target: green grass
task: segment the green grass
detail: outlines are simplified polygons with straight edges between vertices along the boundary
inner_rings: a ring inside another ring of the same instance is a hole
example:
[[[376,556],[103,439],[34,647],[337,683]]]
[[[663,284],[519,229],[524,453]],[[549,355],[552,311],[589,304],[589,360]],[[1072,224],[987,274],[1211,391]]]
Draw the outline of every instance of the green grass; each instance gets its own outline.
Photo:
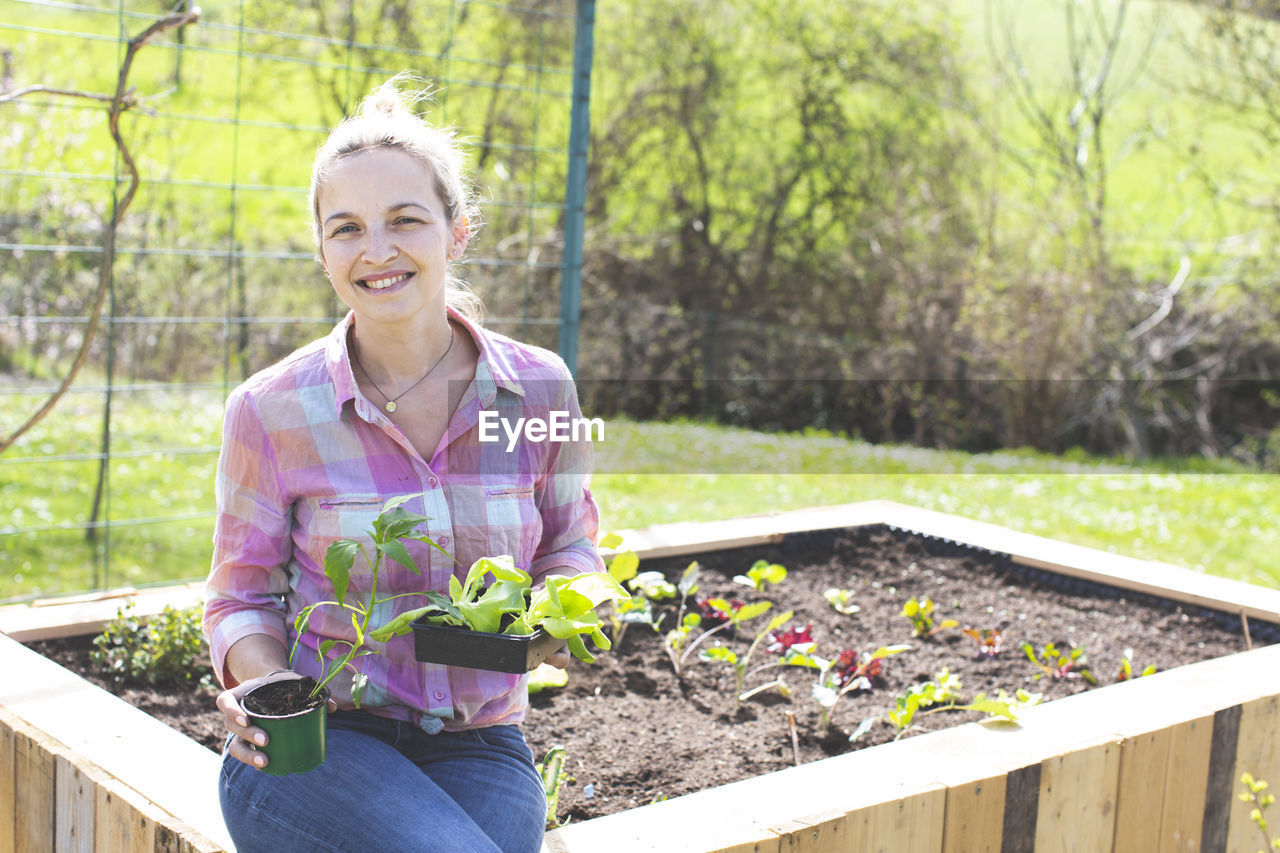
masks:
[[[681,521],[699,521],[871,499],[886,499],[972,518],[1047,537],[1272,586],[1280,586],[1280,528],[1273,523],[1274,507],[1280,505],[1280,478],[1203,460],[1164,460],[1138,465],[1074,453],[1062,458],[1022,451],[977,454],[872,445],[822,433],[775,435],[696,423],[648,424],[611,418],[597,450],[597,472],[592,485],[607,530]],[[100,400],[74,396],[0,460],[0,555],[10,570],[0,574],[0,599],[201,577],[208,569],[212,524],[212,484],[221,408],[218,391],[176,393],[158,391],[122,395],[115,404],[113,451],[135,455],[112,459],[108,517],[121,526],[110,529],[109,560],[103,560],[103,540],[91,545],[81,530],[56,529],[88,518],[97,464],[92,460],[47,461],[46,457],[97,452]]]

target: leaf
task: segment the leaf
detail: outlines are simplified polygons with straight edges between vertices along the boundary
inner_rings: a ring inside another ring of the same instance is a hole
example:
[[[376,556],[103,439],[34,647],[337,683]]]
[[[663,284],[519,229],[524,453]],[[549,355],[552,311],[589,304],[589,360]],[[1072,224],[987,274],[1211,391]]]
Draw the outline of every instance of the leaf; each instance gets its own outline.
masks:
[[[325,555],[325,574],[333,585],[337,601],[341,604],[345,603],[346,594],[348,590],[350,573],[359,544],[356,540],[342,539],[334,542],[328,548]]]
[[[787,611],[777,615],[769,623],[764,632],[772,632],[779,628],[793,617],[793,611]]]
[[[352,679],[351,694],[352,701],[356,708],[360,708],[362,696],[368,683],[368,675],[362,672],[355,672]]]
[[[600,541],[598,547],[602,549],[611,550],[615,549],[622,544],[623,538],[618,534],[610,532],[604,535]]]
[[[577,575],[570,578],[564,589],[585,597],[590,603],[590,607],[595,608],[608,601],[623,600],[629,599],[630,595],[616,578],[607,573],[592,572]]]
[[[689,564],[682,574],[680,582],[676,585],[682,597],[691,595],[697,591],[697,580],[699,573],[700,565],[695,561]]]
[[[723,646],[716,646],[714,647],[702,650],[699,654],[700,659],[708,661],[720,661],[735,665],[739,659],[733,650]]]
[[[463,588],[462,584],[455,575],[451,575],[448,584],[449,593],[451,600],[455,603],[460,603],[462,600]]]
[[[544,663],[539,665],[529,676],[527,687],[529,694],[536,694],[543,690],[564,687],[568,683],[569,673],[565,670]]]
[[[393,541],[402,537],[406,537],[428,520],[426,516],[406,511],[402,509],[395,509],[385,526],[382,537],[382,541]]]
[[[611,559],[608,568],[608,574],[619,582],[628,580],[636,576],[640,562],[637,554],[633,551],[628,551],[617,555]]]
[[[879,717],[868,717],[862,721],[847,740],[851,743],[855,742],[869,732],[875,723],[879,721]]]
[[[421,572],[413,560],[403,543],[397,539],[375,545],[378,552],[394,560],[420,576]]]
[[[769,601],[762,601],[744,605],[731,615],[732,620],[736,623],[740,623],[748,621],[762,615],[773,607],[773,603]]]

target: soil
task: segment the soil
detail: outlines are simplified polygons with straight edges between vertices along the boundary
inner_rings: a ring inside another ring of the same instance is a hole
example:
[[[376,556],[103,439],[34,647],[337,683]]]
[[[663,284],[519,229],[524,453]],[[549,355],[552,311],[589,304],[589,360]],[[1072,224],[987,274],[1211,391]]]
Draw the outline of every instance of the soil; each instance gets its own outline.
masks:
[[[816,671],[798,667],[772,668],[748,677],[747,690],[781,676],[791,690],[788,699],[772,688],[738,703],[732,666],[690,656],[678,680],[660,634],[643,625],[630,625],[615,648],[590,665],[574,662],[568,686],[534,694],[524,731],[537,758],[556,745],[565,746],[567,779],[560,796],[560,819],[583,820],[895,739],[896,730],[882,718],[894,707],[894,697],[946,668],[961,680],[963,697],[1027,689],[1051,700],[1093,688],[1083,677],[1042,677],[1020,646],[1029,641],[1037,651],[1050,642],[1065,650],[1077,644],[1100,687],[1117,681],[1126,656],[1135,675],[1151,664],[1162,670],[1280,640],[1280,627],[1250,622],[1251,637],[1246,639],[1239,618],[1016,566],[1006,556],[882,527],[791,535],[779,545],[699,554],[701,594],[750,601],[771,600],[775,608],[733,634],[723,630],[699,649],[720,643],[742,655],[773,615],[792,609],[796,626],[811,624],[818,654],[834,659],[844,648],[866,653],[892,644],[910,644],[910,650],[886,658],[870,690],[853,690],[838,702],[824,731],[812,692]],[[115,688],[88,668],[88,639],[33,644],[35,648],[216,751],[225,738],[211,688],[170,692]],[[927,597],[936,603],[935,620],[954,619],[960,624],[919,639],[900,610],[908,599]],[[760,592],[732,581],[759,558],[782,564],[790,571],[783,583]],[[904,737],[984,717],[979,712],[949,711],[918,717]],[[978,656],[979,644],[960,628],[991,629],[1004,624],[1003,651],[995,657]],[[822,595],[831,587],[853,589],[857,613],[839,614]],[[651,560],[640,566],[678,580],[690,558]],[[777,661],[761,644],[751,657],[751,667]],[[869,718],[880,718],[852,745],[847,737]],[[662,604],[664,631],[675,624],[674,604]]]
[[[272,682],[256,688],[244,696],[242,703],[244,709],[251,714],[263,717],[280,717],[296,715],[318,707],[326,701],[325,696],[310,696],[317,683],[310,677]]]

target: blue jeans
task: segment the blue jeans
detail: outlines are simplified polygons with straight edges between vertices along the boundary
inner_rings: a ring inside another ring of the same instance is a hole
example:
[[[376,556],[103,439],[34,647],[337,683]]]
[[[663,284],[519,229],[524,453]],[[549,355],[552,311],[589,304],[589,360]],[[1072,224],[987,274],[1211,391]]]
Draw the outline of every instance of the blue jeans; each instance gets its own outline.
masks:
[[[278,777],[268,775],[225,755],[220,778],[220,800],[225,823],[239,853],[335,851],[339,853],[434,851],[441,853],[539,853],[547,817],[545,795],[529,749],[518,726],[501,726],[429,735],[409,723],[387,720],[359,712],[331,714],[327,732],[326,762],[308,773]]]

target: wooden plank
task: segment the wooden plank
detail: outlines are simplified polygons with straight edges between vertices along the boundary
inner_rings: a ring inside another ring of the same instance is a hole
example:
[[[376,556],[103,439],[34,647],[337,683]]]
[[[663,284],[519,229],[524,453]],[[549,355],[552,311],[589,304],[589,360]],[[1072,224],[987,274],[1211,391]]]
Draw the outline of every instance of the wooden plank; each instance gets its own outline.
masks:
[[[1160,850],[1172,853],[1196,853],[1201,850],[1201,820],[1209,771],[1213,722],[1211,715],[1177,725],[1171,730],[1161,822]]]
[[[847,816],[841,812],[827,812],[791,821],[771,829],[779,835],[779,853],[830,853],[846,849],[846,834]]]
[[[1001,853],[1031,853],[1035,850],[1042,772],[1042,765],[1038,763],[1011,771],[1007,776],[1002,824],[1002,838]]]
[[[1248,771],[1254,778],[1269,781],[1272,791],[1280,786],[1280,696],[1270,696],[1244,704],[1241,710],[1235,765],[1232,775],[1230,791],[1234,800],[1228,821],[1227,852],[1246,851],[1250,853],[1258,849],[1261,835],[1249,817],[1251,807],[1233,797],[1244,790],[1240,779]],[[1272,828],[1277,825],[1272,815]]]
[[[55,785],[55,758],[43,739],[18,730],[15,734],[15,850],[19,853],[32,853],[52,850],[55,827],[54,819]]]
[[[138,811],[132,803],[121,794],[104,785],[95,788],[96,797],[95,806],[95,833],[99,849],[112,851],[116,853],[153,853],[156,842],[156,826],[149,816]]]
[[[1124,739],[1120,745],[1120,763],[1117,793],[1114,847],[1114,851],[1165,850],[1160,846],[1161,820],[1166,785],[1153,783],[1165,779],[1169,761],[1171,729],[1162,729]]]
[[[994,776],[952,787],[946,791],[946,797],[942,853],[1001,853],[1007,776]]]
[[[1202,814],[1201,839],[1202,849],[1208,853],[1220,853],[1226,849],[1230,817],[1235,803],[1234,774],[1240,722],[1243,706],[1237,705],[1217,711],[1214,715],[1204,806]]]
[[[0,707],[0,853],[15,853],[15,805],[17,793],[15,782],[15,755],[16,749],[15,732],[11,723],[12,717],[4,713]]]
[[[63,752],[55,756],[55,784],[56,790],[54,850],[58,853],[94,853],[94,815],[96,786],[88,774],[77,767],[72,757]]]
[[[182,608],[201,603],[203,591],[203,583],[190,583],[141,591],[129,588],[63,599],[50,599],[22,605],[8,605],[0,608],[0,633],[22,642],[99,633],[127,601],[133,601],[135,613],[141,617],[157,616],[167,606]]]
[[[844,850],[862,853],[936,853],[941,849],[945,814],[945,788],[931,790],[872,806],[848,814]]]
[[[1118,743],[1109,743],[1045,759],[1042,766],[1035,848],[1036,853],[1059,851],[1105,851],[1113,849],[1116,796],[1119,773],[1120,751]]]

